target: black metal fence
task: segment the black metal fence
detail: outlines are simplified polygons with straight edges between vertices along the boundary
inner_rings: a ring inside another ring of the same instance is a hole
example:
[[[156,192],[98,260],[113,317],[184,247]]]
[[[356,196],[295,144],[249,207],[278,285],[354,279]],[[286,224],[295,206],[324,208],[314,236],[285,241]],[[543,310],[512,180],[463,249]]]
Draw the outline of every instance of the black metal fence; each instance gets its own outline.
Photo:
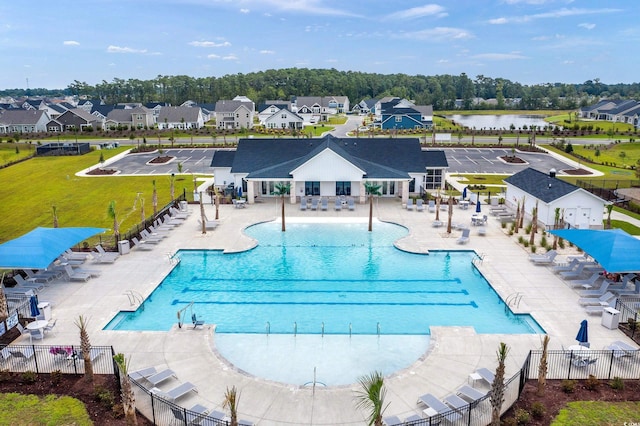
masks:
[[[627,327],[630,333],[630,338],[637,343],[640,339],[640,324],[637,322],[640,321],[639,315],[640,307],[640,297],[626,297],[622,298],[617,298],[615,308],[620,312],[619,323]]]
[[[222,417],[222,413],[215,411],[206,411],[206,412],[191,410],[176,404],[155,394],[135,380],[130,379],[135,394],[136,402],[136,409],[156,425],[182,425],[186,426],[195,424],[209,426],[230,426],[230,419]]]
[[[80,345],[16,345],[0,346],[0,366],[2,370],[14,372],[22,372],[31,371],[37,373],[45,373],[60,372],[64,374],[84,374],[84,361]],[[90,353],[94,374],[115,374],[116,369],[113,358],[114,352],[111,346],[93,346]]]

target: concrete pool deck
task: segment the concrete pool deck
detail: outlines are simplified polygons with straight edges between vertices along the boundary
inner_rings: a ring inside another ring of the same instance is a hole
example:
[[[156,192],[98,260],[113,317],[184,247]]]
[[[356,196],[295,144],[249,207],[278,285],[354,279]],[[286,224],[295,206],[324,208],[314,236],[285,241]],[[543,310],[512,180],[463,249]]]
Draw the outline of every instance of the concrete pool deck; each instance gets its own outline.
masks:
[[[190,407],[196,403],[221,411],[225,390],[235,385],[241,394],[238,407],[239,418],[252,420],[259,425],[360,425],[364,423],[364,413],[355,408],[354,395],[357,385],[314,389],[266,381],[237,371],[216,353],[214,327],[211,323],[194,330],[188,318],[184,328],[173,327],[169,332],[102,331],[103,327],[121,310],[135,309],[126,293],[132,290],[146,298],[174,266],[170,256],[180,249],[217,249],[237,252],[253,247],[255,242],[242,234],[242,229],[254,223],[279,219],[280,209],[279,200],[268,200],[237,210],[231,205],[220,205],[220,226],[203,235],[198,224],[199,210],[198,205],[190,205],[191,216],[151,251],[132,250],[112,264],[91,264],[91,269],[101,269],[102,275],[85,283],[69,282],[52,282],[39,294],[40,301],[50,301],[57,323],[54,333],[48,334],[43,344],[79,343],[78,331],[74,322],[80,314],[88,317],[91,344],[109,346],[131,358],[130,370],[151,366],[172,368],[180,381],[194,382],[199,391],[178,400],[181,406]],[[476,227],[470,225],[474,208],[463,210],[454,205],[453,222],[468,225],[471,230],[470,242],[462,246],[455,242],[461,231],[446,232],[447,211],[440,211],[441,228],[431,227],[436,213],[407,211],[398,199],[382,199],[374,202],[374,217],[409,227],[409,235],[396,243],[403,250],[422,252],[435,249],[474,250],[484,257],[478,268],[504,300],[517,294],[519,303],[511,308],[516,312],[530,312],[551,337],[550,350],[574,344],[580,322],[586,318],[590,326],[590,341],[593,348],[600,349],[613,341],[627,339],[621,332],[602,327],[600,316],[589,316],[577,302],[578,294],[544,266],[535,266],[528,259],[528,252],[502,229],[498,220],[489,215],[486,237],[478,235]],[[386,378],[388,408],[385,413],[403,418],[421,412],[416,403],[417,397],[428,392],[442,398],[468,382],[468,375],[481,366],[495,370],[497,349],[500,342],[508,343],[510,350],[507,360],[507,377],[521,367],[529,350],[541,348],[541,335],[479,335],[468,327],[432,327],[431,344],[425,356],[410,367]],[[355,211],[299,211],[299,205],[286,205],[287,218],[348,218],[367,221],[369,206],[357,204]],[[208,218],[215,217],[215,206],[205,205]],[[26,343],[28,338],[22,337],[13,343]]]

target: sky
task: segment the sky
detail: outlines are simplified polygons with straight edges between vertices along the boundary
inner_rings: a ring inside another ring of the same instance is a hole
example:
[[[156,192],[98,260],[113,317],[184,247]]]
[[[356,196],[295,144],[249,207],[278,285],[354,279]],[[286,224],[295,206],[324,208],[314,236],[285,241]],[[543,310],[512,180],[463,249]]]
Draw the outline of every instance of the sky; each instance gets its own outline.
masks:
[[[212,77],[285,68],[333,68],[343,71],[389,74],[395,73],[433,75],[466,73],[472,80],[481,75],[492,78],[504,78],[524,84],[577,83],[598,79],[607,84],[638,82],[639,59],[636,50],[640,40],[640,11],[635,0],[451,0],[431,3],[409,0],[69,0],[44,1],[4,0],[0,4],[0,89],[25,88],[63,89],[76,80],[92,85],[119,79],[149,80],[161,75],[185,75],[193,77]]]

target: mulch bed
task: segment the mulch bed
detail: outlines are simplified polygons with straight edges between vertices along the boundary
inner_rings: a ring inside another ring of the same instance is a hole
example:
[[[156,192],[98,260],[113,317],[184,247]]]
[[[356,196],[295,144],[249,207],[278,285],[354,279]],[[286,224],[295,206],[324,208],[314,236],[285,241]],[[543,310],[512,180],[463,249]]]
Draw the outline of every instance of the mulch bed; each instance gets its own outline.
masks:
[[[94,169],[86,173],[88,175],[111,175],[116,173],[117,171],[118,170],[110,169],[105,169],[97,168],[99,169]]]
[[[593,174],[593,173],[587,170],[579,168],[580,169],[563,169],[562,172],[569,175],[589,175]]]
[[[149,163],[154,164],[161,164],[166,163],[170,161],[176,157],[170,156],[158,156],[149,161]]]
[[[120,402],[120,395],[115,376],[103,375],[95,375],[93,384],[85,380],[83,375],[56,374],[38,374],[34,383],[27,379],[24,373],[16,373],[0,372],[0,392],[5,393],[12,392],[42,396],[54,394],[60,396],[65,395],[73,397],[84,403],[91,418],[95,424],[114,426],[126,425]],[[138,413],[138,424],[144,426],[153,424]]]
[[[598,401],[615,402],[640,401],[640,380],[624,380],[624,388],[620,390],[613,389],[606,380],[600,380],[594,390],[587,389],[586,380],[576,380],[573,393],[567,393],[562,390],[562,380],[548,380],[543,396],[537,396],[537,380],[531,380],[526,383],[520,398],[502,417],[503,423],[506,419],[507,424],[518,424],[509,420],[514,418],[517,409],[523,409],[530,413],[528,425],[539,426],[549,425],[567,403],[574,401]],[[544,408],[544,416],[537,418],[531,415],[533,403],[540,403]]]
[[[526,161],[518,157],[514,156],[501,156],[500,158],[504,161],[508,163],[515,164],[526,164]]]

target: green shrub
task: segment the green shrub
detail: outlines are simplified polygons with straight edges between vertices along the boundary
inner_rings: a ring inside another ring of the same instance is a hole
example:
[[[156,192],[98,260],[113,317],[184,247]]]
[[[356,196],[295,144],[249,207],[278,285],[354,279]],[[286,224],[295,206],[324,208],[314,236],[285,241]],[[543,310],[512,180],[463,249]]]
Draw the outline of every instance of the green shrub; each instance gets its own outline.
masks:
[[[36,372],[29,370],[22,373],[22,381],[28,384],[32,384],[36,382],[38,378],[38,376]]]
[[[524,247],[529,247],[529,241],[524,241],[523,243]]]
[[[504,221],[501,225],[501,226],[504,230],[507,226],[507,223],[505,222]],[[510,230],[510,235],[513,235],[513,230]]]
[[[530,248],[532,253],[536,253],[537,247],[535,245],[531,245],[531,247]]]
[[[548,244],[546,236],[543,233],[542,239],[541,237],[540,245],[544,247],[546,247]]]
[[[515,414],[515,418],[518,425],[524,425],[529,423],[530,419],[530,415],[528,411],[518,408],[520,409],[516,409]]]
[[[5,382],[11,379],[11,373],[9,369],[1,369],[0,372],[0,382]]]
[[[561,384],[562,391],[568,394],[574,392],[575,388],[575,381],[573,380],[563,380]]]
[[[623,390],[624,388],[624,382],[621,378],[616,376],[613,379],[609,384],[609,385],[612,389],[619,390]]]
[[[102,386],[97,386],[94,391],[94,400],[100,403],[107,408],[112,409],[115,402],[115,398],[112,392]]]
[[[561,249],[565,248],[565,244],[563,239],[559,239],[558,243],[558,247],[563,248]]]
[[[536,402],[532,404],[531,409],[531,413],[534,418],[539,419],[543,418],[546,411],[545,406],[540,402]]]
[[[61,381],[63,376],[61,371],[60,370],[56,370],[52,372],[51,372],[50,376],[52,384],[56,385],[60,384]]]
[[[595,391],[598,387],[599,385],[599,381],[595,376],[590,374],[586,380],[585,381],[585,388],[591,391]]]
[[[521,244],[525,243],[523,242],[525,241],[523,236],[519,236],[518,238],[518,242]]]
[[[530,222],[525,228],[525,232],[526,234],[530,234],[532,229],[532,225]]]

